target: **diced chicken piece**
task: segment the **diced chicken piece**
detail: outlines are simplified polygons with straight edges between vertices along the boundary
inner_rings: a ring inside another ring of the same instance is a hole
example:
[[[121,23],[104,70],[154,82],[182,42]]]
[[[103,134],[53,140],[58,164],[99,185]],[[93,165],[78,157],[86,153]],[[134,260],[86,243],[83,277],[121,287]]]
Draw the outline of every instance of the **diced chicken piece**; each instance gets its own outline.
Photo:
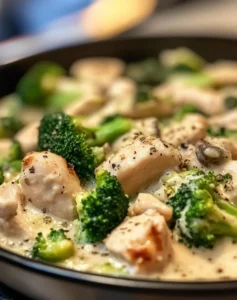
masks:
[[[209,65],[205,68],[205,71],[212,79],[215,84],[219,86],[230,85],[236,85],[237,83],[237,63],[233,61],[219,61]]]
[[[104,103],[104,102],[103,98],[89,97],[85,97],[68,105],[64,110],[66,114],[73,115],[86,115],[93,112],[98,110]]]
[[[23,195],[21,191],[20,186],[13,182],[7,182],[9,183],[5,183],[0,186],[0,218],[6,220],[8,220],[14,217],[17,213],[18,204],[20,204]]]
[[[152,209],[156,211],[162,215],[165,219],[167,221],[169,221],[172,217],[172,208],[161,201],[151,194],[143,193],[139,193],[139,194],[134,202],[130,205],[129,209],[129,213],[132,215],[139,215],[145,212],[150,209]]]
[[[70,73],[74,76],[81,81],[86,81],[91,82],[97,84],[103,88],[107,88],[112,82],[124,72],[125,66],[124,62],[116,58],[102,57],[101,58],[97,57],[98,58],[86,58],[76,61],[71,67]]]
[[[153,180],[159,178],[165,170],[178,165],[180,161],[179,152],[173,146],[163,142],[159,139],[152,137],[146,137],[143,135],[136,135],[130,144],[128,144],[120,149],[117,153],[113,154],[103,163],[97,169],[104,169],[109,171],[113,175],[117,176],[126,194],[132,195],[148,184]]]
[[[225,150],[231,154],[232,159],[236,160],[237,158],[237,141],[235,141],[231,139],[223,137],[207,137],[204,139],[215,146],[219,147]]]
[[[4,139],[0,139],[0,155],[5,155],[8,151],[10,147],[12,144],[12,140],[5,138]]]
[[[15,139],[20,142],[21,145],[24,152],[25,153],[36,150],[38,141],[38,133],[39,121],[29,124],[22,129],[15,135]]]
[[[149,210],[138,216],[133,217],[126,220],[119,226],[106,238],[105,243],[106,247],[112,252],[127,260],[129,263],[135,267],[135,272],[139,273],[157,271],[165,267],[168,263],[172,256],[172,244],[169,230],[163,216],[162,216],[154,210]]]
[[[221,113],[225,110],[224,99],[222,95],[216,91],[205,89],[205,90],[198,88],[194,87],[190,87],[182,83],[178,82],[169,82],[164,84],[157,87],[154,91],[155,96],[159,99],[171,99],[173,109],[178,108],[176,107],[181,107],[187,104],[192,104],[198,109],[202,111],[208,115],[216,115]]]
[[[75,203],[73,199],[73,195],[81,191],[81,188],[79,180],[74,170],[68,166],[65,159],[55,154],[46,151],[44,152],[34,152],[27,155],[23,160],[22,171],[21,170],[20,181],[21,187],[27,201],[32,202],[33,205],[43,211],[64,219],[73,220],[75,217]]]
[[[182,161],[181,166],[182,166],[188,169],[198,168],[202,168],[205,167],[201,164],[196,155],[196,149],[194,145],[190,144],[181,144],[180,148],[179,148],[182,159]]]
[[[175,146],[179,146],[182,143],[190,143],[194,144],[199,140],[205,137],[208,123],[206,118],[198,114],[188,114],[188,115],[184,117],[184,119],[179,122],[173,122],[169,125],[165,127],[161,130],[161,139],[165,141],[170,143]]]
[[[236,161],[230,160],[232,161],[229,161],[219,167],[218,166],[215,170],[216,173],[224,174],[223,175],[228,173],[231,174],[232,178],[232,180],[228,183],[227,184],[218,186],[218,190],[221,195],[224,199],[227,199],[232,203],[236,205],[237,205],[237,161]]]
[[[212,126],[224,127],[230,129],[237,130],[237,108],[232,110],[231,110],[223,114],[216,116],[213,117],[209,119],[209,124]]]

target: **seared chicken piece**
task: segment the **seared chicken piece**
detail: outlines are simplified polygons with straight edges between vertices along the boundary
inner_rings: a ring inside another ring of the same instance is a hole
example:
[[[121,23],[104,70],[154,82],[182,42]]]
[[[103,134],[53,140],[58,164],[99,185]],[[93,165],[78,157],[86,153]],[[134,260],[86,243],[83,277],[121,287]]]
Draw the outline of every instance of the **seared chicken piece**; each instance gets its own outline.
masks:
[[[65,159],[55,154],[46,151],[44,152],[34,152],[27,155],[23,160],[22,171],[21,170],[20,181],[21,187],[27,201],[32,202],[33,205],[43,211],[64,219],[73,220],[75,217],[75,203],[73,197],[73,195],[81,191],[80,182],[74,170],[68,166]]]
[[[22,129],[15,135],[15,139],[20,142],[21,145],[24,152],[25,153],[36,150],[38,141],[38,133],[39,121],[32,123],[27,125]]]
[[[143,187],[148,184],[153,180],[159,178],[165,170],[178,165],[179,163],[179,152],[173,146],[163,142],[159,139],[152,137],[146,137],[143,135],[136,135],[129,145],[128,143],[116,153],[111,155],[107,160],[98,167],[98,169],[104,169],[109,171],[113,175],[117,176],[126,194],[132,195],[137,192]]]
[[[215,172],[219,174],[220,173],[224,175],[224,174],[228,173],[232,176],[232,180],[230,180],[227,184],[218,186],[218,190],[221,196],[225,199],[227,199],[232,203],[236,205],[237,205],[237,161],[231,160],[233,161],[229,161],[219,167],[218,166],[215,170]]]
[[[94,58],[86,58],[76,61],[71,67],[70,73],[75,77],[81,81],[86,81],[97,84],[103,88],[107,88],[112,82],[124,72],[125,66],[124,62],[120,60],[115,58],[103,57],[98,57]]]
[[[172,246],[170,233],[165,221],[164,217],[154,210],[147,210],[146,212],[138,216],[133,217],[126,220],[119,226],[106,238],[105,243],[106,247],[112,252],[127,260],[130,264],[134,266],[136,273],[142,273],[150,270],[150,272],[160,270],[167,264],[172,255]]]
[[[224,127],[230,129],[237,130],[237,108],[235,108],[223,114],[216,116],[213,117],[209,119],[209,124],[212,126]]]
[[[205,68],[205,72],[209,75],[215,84],[219,86],[230,85],[236,85],[237,83],[237,63],[233,61],[219,61],[209,65]]]
[[[182,143],[190,143],[194,144],[199,140],[205,137],[207,128],[207,119],[204,117],[198,114],[188,114],[188,115],[184,117],[184,119],[179,122],[173,122],[169,125],[165,127],[161,130],[161,139],[175,146],[179,146]]]
[[[172,101],[172,105],[173,109],[179,107],[181,107],[187,104],[192,104],[198,109],[208,115],[214,115],[222,113],[225,109],[224,100],[223,96],[219,93],[215,91],[211,90],[205,90],[198,88],[188,86],[182,83],[177,82],[169,82],[164,84],[157,87],[154,91],[154,95],[159,99],[169,99]]]
[[[147,211],[147,210],[152,209],[156,211],[162,215],[164,217],[166,221],[169,221],[172,217],[172,208],[161,201],[151,194],[143,193],[139,193],[135,201],[130,205],[129,210],[130,215],[138,215],[142,214]]]
[[[7,182],[9,183],[5,183],[0,186],[0,218],[5,219],[3,220],[8,220],[14,217],[17,213],[18,204],[20,204],[22,197],[23,196],[19,185],[13,182]]]
[[[198,159],[196,155],[196,150],[195,145],[189,144],[181,144],[181,145],[179,148],[182,159],[181,160],[181,166],[182,166],[188,169],[201,168],[203,168],[204,167]]]

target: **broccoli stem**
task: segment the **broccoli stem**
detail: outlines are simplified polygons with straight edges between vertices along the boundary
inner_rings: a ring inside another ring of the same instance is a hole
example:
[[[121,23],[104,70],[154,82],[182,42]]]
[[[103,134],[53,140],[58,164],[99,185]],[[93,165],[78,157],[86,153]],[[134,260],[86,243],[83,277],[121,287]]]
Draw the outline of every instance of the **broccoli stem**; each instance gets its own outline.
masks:
[[[234,205],[226,201],[221,199],[217,199],[215,202],[219,208],[223,210],[229,214],[237,218],[237,207]]]

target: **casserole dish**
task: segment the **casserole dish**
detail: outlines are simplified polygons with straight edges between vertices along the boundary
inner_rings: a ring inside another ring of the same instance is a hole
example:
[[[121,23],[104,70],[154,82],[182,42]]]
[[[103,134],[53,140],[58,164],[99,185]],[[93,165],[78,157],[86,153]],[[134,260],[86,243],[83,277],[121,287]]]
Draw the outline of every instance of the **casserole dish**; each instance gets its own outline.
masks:
[[[208,299],[236,299],[237,282],[233,281],[218,282],[214,283],[208,282],[191,282],[193,283],[151,281],[132,279],[119,278],[72,271],[29,260],[0,248],[0,281],[26,295],[36,299],[78,299],[81,295],[89,300],[98,299],[120,299],[120,298],[137,300],[144,299]],[[74,61],[79,58],[93,56],[109,56],[120,57],[127,61],[137,60],[149,56],[156,56],[162,49],[172,48],[183,46],[188,47],[196,51],[206,59],[212,61],[220,58],[229,59],[237,59],[236,52],[237,43],[235,40],[203,38],[163,38],[123,39],[77,45],[72,46],[43,53],[33,54],[29,57],[22,58],[2,65],[0,71],[0,95],[2,96],[13,91],[18,80],[28,68],[38,61],[47,60],[51,60],[59,63],[66,68]]]

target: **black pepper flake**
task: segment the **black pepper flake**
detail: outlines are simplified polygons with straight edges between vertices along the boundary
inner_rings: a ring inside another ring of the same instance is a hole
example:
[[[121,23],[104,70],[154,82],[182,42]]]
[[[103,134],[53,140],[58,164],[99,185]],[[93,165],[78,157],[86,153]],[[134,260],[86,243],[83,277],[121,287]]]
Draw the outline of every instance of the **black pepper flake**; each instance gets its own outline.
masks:
[[[109,255],[109,253],[102,253],[101,256],[104,257]]]
[[[43,155],[43,158],[48,158],[48,156],[47,155]]]
[[[188,148],[188,144],[186,143],[181,143],[180,146],[182,149],[187,149]]]
[[[32,175],[33,174],[35,173],[35,169],[33,165],[30,169],[29,167],[29,171]]]
[[[115,170],[116,164],[113,163],[112,166],[113,170],[114,168]]]
[[[217,273],[223,273],[223,269],[222,268],[218,268],[217,271]]]
[[[91,254],[96,255],[99,253],[96,251],[92,251]]]
[[[46,213],[46,208],[43,208],[42,211],[44,213]]]

